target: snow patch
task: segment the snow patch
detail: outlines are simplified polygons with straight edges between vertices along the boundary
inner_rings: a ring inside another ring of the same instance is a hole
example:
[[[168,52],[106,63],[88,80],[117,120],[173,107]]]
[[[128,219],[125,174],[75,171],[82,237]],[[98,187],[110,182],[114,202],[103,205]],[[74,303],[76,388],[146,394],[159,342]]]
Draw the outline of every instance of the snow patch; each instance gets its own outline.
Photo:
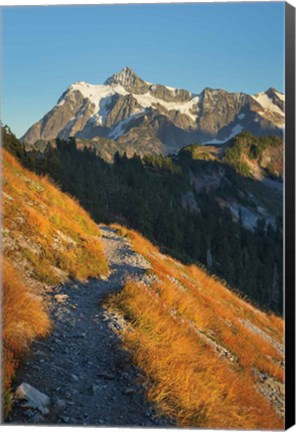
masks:
[[[164,85],[164,87],[173,92],[177,91],[176,90],[176,88],[172,87],[166,85],[165,87]]]
[[[190,101],[182,102],[166,102],[151,95],[149,91],[142,95],[134,95],[138,103],[144,108],[149,108],[154,106],[157,104],[163,107],[168,111],[179,111],[180,113],[188,115],[193,121],[196,121],[198,115],[193,115],[191,111],[193,109],[194,105],[198,104],[199,100],[199,96],[193,97]]]
[[[100,101],[104,98],[109,97],[117,93],[117,94],[124,95],[129,94],[123,87],[119,85],[115,86],[105,85],[93,85],[88,83],[82,82],[78,82],[80,83],[75,83],[70,86],[69,90],[75,91],[76,90],[80,91],[85,98],[86,98],[98,108]]]
[[[125,131],[125,126],[132,120],[140,116],[144,111],[145,110],[136,110],[138,111],[126,119],[117,124],[116,126],[109,135],[109,138],[115,140],[121,136]]]
[[[208,144],[223,144],[243,131],[243,126],[239,124],[237,124],[232,128],[231,133],[228,137],[222,140],[213,139],[203,143],[203,145]]]
[[[232,128],[232,132],[228,139],[228,140],[236,135],[237,135],[242,132],[244,128],[239,124],[238,124],[233,127],[235,128]]]
[[[105,120],[108,113],[107,107],[113,95],[117,94],[122,95],[129,94],[122,86],[118,85],[114,86],[106,85],[94,85],[84,82],[76,82],[69,87],[69,91],[78,91],[82,94],[85,99],[89,100],[92,105],[94,105],[93,114],[90,121],[99,125],[103,125]]]
[[[285,95],[284,94],[277,91],[275,92],[277,96],[281,101],[285,102]]]
[[[273,103],[272,99],[269,98],[267,94],[263,92],[264,93],[259,93],[256,95],[251,97],[255,100],[255,101],[259,103],[264,109],[270,112],[278,114],[282,116],[283,116],[284,113],[283,112],[278,106]]]
[[[237,117],[239,118],[237,119],[243,120],[241,119],[245,118],[245,114],[243,113],[239,114]]]
[[[76,117],[72,117],[71,119],[66,126],[63,132],[66,132],[67,130],[67,133],[70,133],[71,130],[73,125],[74,125],[76,121]]]
[[[81,82],[76,82],[69,87],[67,93],[75,91],[79,91],[85,99],[89,100],[93,106],[93,112],[90,121],[99,125],[103,125],[108,113],[108,105],[113,95],[117,94],[123,96],[129,94],[121,85],[93,85],[83,81]],[[198,116],[191,113],[192,108],[197,105],[199,101],[199,96],[194,96],[190,101],[182,102],[166,102],[151,95],[149,90],[145,95],[133,95],[143,110],[147,108],[150,108],[158,104],[168,111],[177,111],[190,117],[195,122]],[[65,96],[57,104],[59,107],[65,103]],[[171,91],[176,91],[176,89],[171,87],[165,86]]]
[[[210,140],[206,142],[202,143],[203,145],[210,144],[223,144],[227,141],[214,139],[212,140]]]

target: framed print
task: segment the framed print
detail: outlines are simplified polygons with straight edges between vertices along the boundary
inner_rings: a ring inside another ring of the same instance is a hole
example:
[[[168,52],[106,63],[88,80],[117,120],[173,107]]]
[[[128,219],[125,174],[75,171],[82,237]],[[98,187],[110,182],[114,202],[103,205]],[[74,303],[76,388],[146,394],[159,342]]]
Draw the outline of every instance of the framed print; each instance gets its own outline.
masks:
[[[1,160],[2,198],[2,357],[2,425],[67,426],[174,428],[225,430],[285,430],[295,425],[295,8],[287,2],[266,2],[150,3],[76,5],[2,6]]]

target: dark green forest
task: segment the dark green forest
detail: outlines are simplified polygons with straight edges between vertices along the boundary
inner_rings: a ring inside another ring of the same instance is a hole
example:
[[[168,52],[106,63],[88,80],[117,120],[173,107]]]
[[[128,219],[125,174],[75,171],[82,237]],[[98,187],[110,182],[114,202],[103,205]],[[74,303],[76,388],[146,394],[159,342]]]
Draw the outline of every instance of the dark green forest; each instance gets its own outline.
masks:
[[[136,155],[129,159],[124,155],[116,154],[113,163],[108,163],[96,155],[92,149],[78,150],[74,139],[68,141],[56,140],[56,147],[49,146],[43,154],[36,152],[26,152],[23,146],[8,129],[3,129],[4,147],[17,156],[25,166],[41,174],[47,174],[66,192],[76,197],[84,208],[91,214],[95,221],[107,223],[117,222],[137,230],[167,253],[186,263],[196,263],[205,267],[208,272],[225,280],[229,286],[260,307],[281,314],[283,306],[282,301],[282,229],[281,202],[273,203],[269,196],[270,192],[259,182],[239,175],[231,165],[212,160],[197,160],[181,157],[146,156],[142,159]],[[245,206],[255,206],[248,197],[252,194],[258,198],[262,197],[272,207],[278,208],[274,224],[267,223],[261,218],[253,230],[245,228],[241,212],[236,222],[227,207],[223,208],[219,203],[219,199],[224,201],[236,199]],[[216,188],[204,188],[197,191],[192,185],[192,176],[202,177],[221,173],[221,165],[224,171],[219,184]],[[184,197],[189,195],[193,205],[184,204]]]

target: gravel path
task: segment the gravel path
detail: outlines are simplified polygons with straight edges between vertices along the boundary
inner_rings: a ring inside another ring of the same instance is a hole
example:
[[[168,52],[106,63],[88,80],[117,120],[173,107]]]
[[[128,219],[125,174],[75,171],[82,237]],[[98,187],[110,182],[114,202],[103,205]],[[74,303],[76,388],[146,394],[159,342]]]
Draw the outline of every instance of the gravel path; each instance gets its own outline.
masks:
[[[51,401],[48,414],[41,414],[35,409],[23,409],[21,403],[16,401],[8,422],[16,424],[33,423],[57,424],[61,423],[83,425],[167,426],[174,424],[167,418],[157,416],[151,405],[145,398],[141,371],[133,365],[128,354],[120,348],[120,340],[112,330],[112,314],[108,317],[101,304],[105,297],[111,293],[120,290],[127,275],[141,278],[149,265],[141,256],[132,251],[127,240],[118,235],[115,230],[105,226],[101,226],[104,247],[110,266],[110,274],[106,280],[91,280],[86,284],[74,282],[55,287],[51,293],[50,304],[51,316],[54,327],[52,335],[44,341],[37,341],[33,344],[30,354],[21,368],[16,379],[16,387],[25,381],[50,397]]]

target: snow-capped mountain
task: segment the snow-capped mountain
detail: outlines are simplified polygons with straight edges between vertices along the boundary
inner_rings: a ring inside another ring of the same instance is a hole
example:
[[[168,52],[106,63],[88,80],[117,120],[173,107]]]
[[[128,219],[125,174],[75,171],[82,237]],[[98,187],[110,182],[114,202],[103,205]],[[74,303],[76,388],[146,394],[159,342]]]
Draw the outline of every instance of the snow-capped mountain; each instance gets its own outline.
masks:
[[[222,90],[206,88],[198,95],[187,91],[145,81],[136,75],[132,69],[125,67],[121,72],[110,77],[101,85],[94,85],[84,82],[75,82],[64,92],[54,107],[38,122],[33,125],[21,139],[29,145],[41,140],[49,141],[58,137],[66,139],[71,136],[89,140],[97,140],[102,137],[115,141],[121,149],[127,145],[136,152],[138,145],[163,153],[177,152],[182,146],[193,143],[222,143],[246,129],[256,135],[265,135],[270,134],[281,135],[285,124],[284,104],[286,99],[283,94],[272,88],[253,96],[243,93],[232,93]]]

